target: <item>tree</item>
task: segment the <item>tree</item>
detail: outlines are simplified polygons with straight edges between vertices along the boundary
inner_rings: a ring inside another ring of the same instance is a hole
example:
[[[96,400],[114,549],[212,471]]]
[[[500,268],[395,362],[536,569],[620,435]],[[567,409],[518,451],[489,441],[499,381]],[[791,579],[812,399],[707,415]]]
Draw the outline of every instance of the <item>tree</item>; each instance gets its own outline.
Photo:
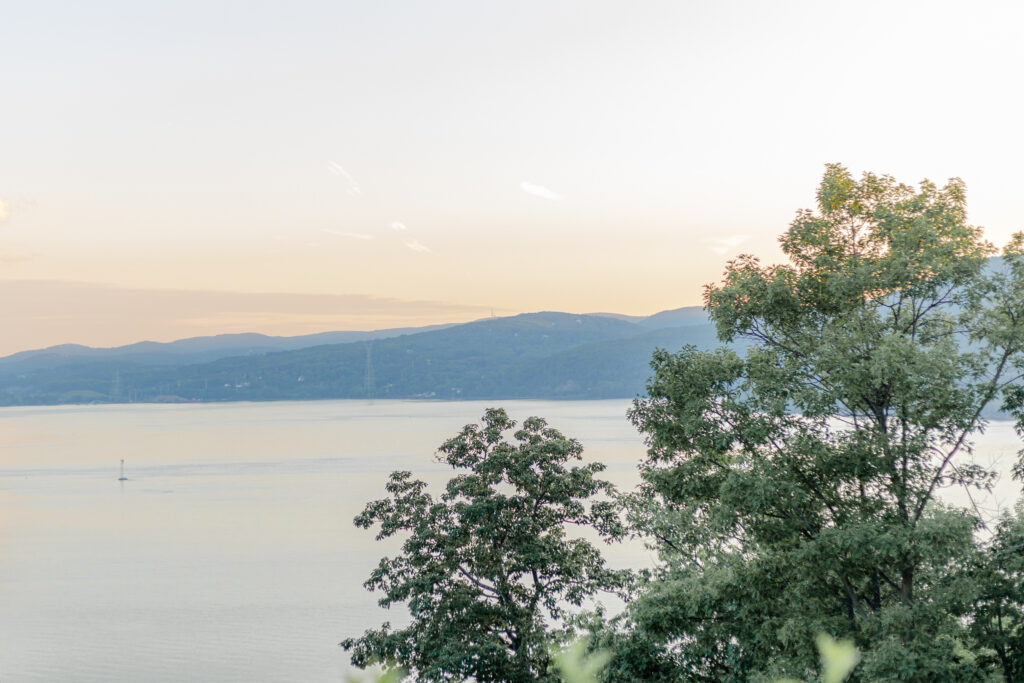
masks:
[[[358,667],[377,661],[394,661],[411,671],[418,681],[522,682],[555,680],[548,647],[559,638],[571,605],[577,606],[600,590],[619,590],[626,574],[606,568],[599,552],[589,541],[568,535],[569,525],[592,530],[607,540],[622,538],[625,530],[611,499],[614,487],[594,476],[605,468],[598,462],[569,466],[569,462],[581,460],[582,446],[535,417],[527,419],[509,442],[503,434],[516,426],[503,410],[493,409],[485,412],[482,426],[469,425],[439,448],[439,459],[459,472],[436,501],[410,472],[393,472],[386,486],[390,497],[370,503],[354,522],[363,529],[379,524],[378,540],[407,533],[400,556],[383,559],[364,586],[382,591],[381,606],[406,603],[411,615],[411,625],[394,631],[388,624],[342,643]]]
[[[979,586],[973,605],[970,628],[974,641],[982,653],[981,660],[994,662],[1010,682],[1024,680],[1024,500],[1018,500],[1014,515],[1004,514],[998,523],[991,539],[979,552],[975,559],[965,567],[966,579]]]
[[[971,463],[971,440],[984,428],[986,409],[1024,406],[1017,384],[1024,361],[1024,237],[1016,236],[995,266],[986,263],[993,249],[967,221],[964,184],[956,178],[941,188],[926,180],[916,189],[867,172],[859,181],[839,165],[829,165],[817,193],[818,211],[800,211],[780,241],[788,264],[765,266],[748,254],[729,263],[722,283],[706,288],[705,304],[723,342],[749,341],[744,358],[733,350],[656,352],[647,398],[636,400],[630,416],[649,442],[642,492],[632,498],[632,521],[658,548],[665,563],[629,611],[619,632],[605,632],[604,638],[644,666],[684,680],[728,681],[780,675],[803,677],[813,672],[815,632],[853,637],[865,657],[855,674],[867,680],[983,680],[1000,664],[979,656],[980,643],[969,633],[980,586],[958,569],[976,555],[977,511],[945,507],[938,497],[945,486],[986,489],[994,474]]]

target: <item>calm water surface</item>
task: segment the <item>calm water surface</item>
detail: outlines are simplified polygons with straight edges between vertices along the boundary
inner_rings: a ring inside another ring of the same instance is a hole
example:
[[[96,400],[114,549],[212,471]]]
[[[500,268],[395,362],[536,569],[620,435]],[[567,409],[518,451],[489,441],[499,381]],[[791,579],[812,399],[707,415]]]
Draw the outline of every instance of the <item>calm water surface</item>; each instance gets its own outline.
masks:
[[[382,497],[384,480],[391,470],[408,468],[439,487],[451,473],[432,461],[434,449],[468,422],[475,422],[492,402],[325,401],[296,403],[0,408],[0,681],[340,681],[348,659],[336,643],[386,619],[400,623],[403,614],[384,611],[360,585],[383,554],[396,547],[373,541],[374,533],[353,528],[352,519],[369,499]],[[563,402],[501,401],[517,421],[534,414],[583,442],[588,457],[608,464],[607,477],[623,488],[633,487],[644,446],[625,416],[629,401]],[[977,461],[1007,472],[1019,446],[1010,423],[993,423],[979,444]],[[606,556],[615,566],[644,566],[652,558],[637,544],[607,548]],[[993,495],[975,501],[985,510],[1011,503],[1019,488],[1004,475]],[[128,482],[117,482],[120,459],[125,458]],[[962,491],[946,497],[966,505]]]
[[[352,519],[370,499],[382,497],[385,478],[393,469],[410,469],[439,486],[451,473],[432,461],[435,448],[467,423],[478,421],[488,403],[330,401],[326,402],[16,408],[0,409],[0,681],[340,681],[348,659],[337,643],[385,620],[402,621],[402,614],[384,611],[360,585],[390,546],[373,541],[374,533],[354,528]],[[608,478],[628,487],[637,482],[635,467],[645,448],[624,415],[629,402],[506,402],[502,403],[517,420],[536,414],[585,444],[588,456],[609,464]],[[618,565],[650,562],[645,550],[611,547],[608,559]],[[117,482],[120,459],[125,458],[128,482]]]

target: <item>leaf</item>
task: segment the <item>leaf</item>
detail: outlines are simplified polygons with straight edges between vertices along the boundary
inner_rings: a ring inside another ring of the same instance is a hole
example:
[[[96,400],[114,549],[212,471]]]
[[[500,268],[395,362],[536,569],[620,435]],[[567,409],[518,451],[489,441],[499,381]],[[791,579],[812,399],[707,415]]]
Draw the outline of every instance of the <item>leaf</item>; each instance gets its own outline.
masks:
[[[564,683],[597,683],[599,673],[607,666],[612,656],[610,652],[602,651],[587,653],[587,642],[581,638],[554,656],[554,665],[559,672]]]
[[[849,640],[836,641],[829,635],[822,633],[817,636],[816,643],[820,654],[822,665],[822,678],[824,683],[842,683],[860,660],[860,654],[853,642]]]

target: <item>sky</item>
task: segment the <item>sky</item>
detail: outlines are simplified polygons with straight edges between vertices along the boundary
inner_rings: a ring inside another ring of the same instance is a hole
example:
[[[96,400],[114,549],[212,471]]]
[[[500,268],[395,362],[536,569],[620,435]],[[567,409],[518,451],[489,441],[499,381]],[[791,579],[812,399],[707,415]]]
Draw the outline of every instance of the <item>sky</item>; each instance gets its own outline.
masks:
[[[902,181],[965,179],[970,217],[996,245],[1024,226],[1019,160],[1024,157],[1022,69],[1024,4],[1008,2],[608,2],[601,0],[376,2],[40,2],[7,3],[0,26],[0,284],[0,354],[68,342],[102,346],[240,331],[285,335],[463,321],[540,310],[645,314],[700,303],[703,285],[719,279],[727,261],[742,252],[781,261],[777,240],[798,209],[811,207],[826,162],[894,176]]]

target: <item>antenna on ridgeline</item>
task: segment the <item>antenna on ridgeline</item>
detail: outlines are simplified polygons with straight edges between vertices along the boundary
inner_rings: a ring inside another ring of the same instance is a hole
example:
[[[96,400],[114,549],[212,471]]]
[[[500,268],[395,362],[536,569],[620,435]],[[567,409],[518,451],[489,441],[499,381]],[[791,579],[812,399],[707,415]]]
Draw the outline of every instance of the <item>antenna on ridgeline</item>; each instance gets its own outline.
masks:
[[[491,307],[491,318],[495,318],[497,316],[495,316],[493,307]]]

